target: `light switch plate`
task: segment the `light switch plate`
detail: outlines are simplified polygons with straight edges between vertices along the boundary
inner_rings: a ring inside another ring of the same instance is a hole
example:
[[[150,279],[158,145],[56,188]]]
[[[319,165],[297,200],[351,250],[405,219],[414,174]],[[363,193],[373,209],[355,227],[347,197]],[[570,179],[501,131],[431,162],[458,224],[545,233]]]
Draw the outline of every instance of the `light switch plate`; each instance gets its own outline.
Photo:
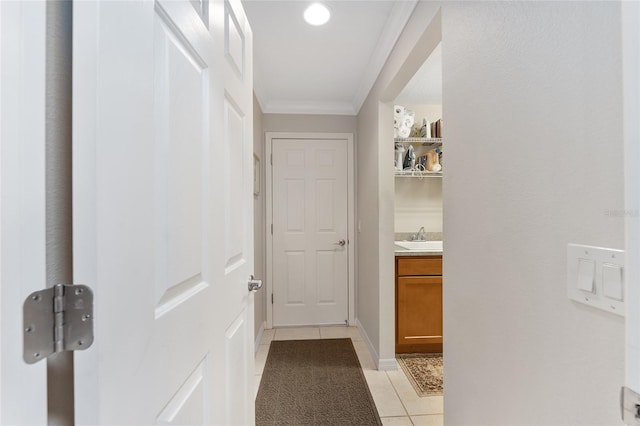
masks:
[[[625,307],[623,298],[624,292],[624,264],[625,258],[623,250],[575,244],[568,244],[567,251],[567,285],[569,298],[577,302],[584,304],[619,315],[624,316]],[[593,282],[589,279],[593,267]]]

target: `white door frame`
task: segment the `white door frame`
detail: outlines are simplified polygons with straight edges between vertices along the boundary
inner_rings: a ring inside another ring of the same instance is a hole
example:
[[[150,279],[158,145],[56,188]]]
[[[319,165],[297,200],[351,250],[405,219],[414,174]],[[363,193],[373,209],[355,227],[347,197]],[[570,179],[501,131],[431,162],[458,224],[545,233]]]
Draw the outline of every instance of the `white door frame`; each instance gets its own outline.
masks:
[[[625,353],[625,386],[640,394],[640,266],[638,262],[640,255],[640,125],[640,84],[637,79],[640,68],[640,5],[636,2],[623,2],[621,14],[622,18],[623,90],[623,97],[625,177],[625,225],[626,281],[625,298],[626,302]]]
[[[266,282],[265,286],[266,296],[267,329],[273,328],[273,306],[271,302],[271,297],[273,290],[273,251],[273,236],[271,232],[273,220],[272,189],[272,143],[274,139],[291,139],[302,140],[306,139],[313,140],[321,139],[338,140],[347,140],[348,164],[348,186],[347,190],[348,198],[347,226],[348,230],[348,290],[348,325],[355,325],[355,190],[354,149],[354,138],[352,133],[281,132],[265,132],[265,138],[266,160],[265,174],[266,180],[266,222],[265,226],[266,256]]]

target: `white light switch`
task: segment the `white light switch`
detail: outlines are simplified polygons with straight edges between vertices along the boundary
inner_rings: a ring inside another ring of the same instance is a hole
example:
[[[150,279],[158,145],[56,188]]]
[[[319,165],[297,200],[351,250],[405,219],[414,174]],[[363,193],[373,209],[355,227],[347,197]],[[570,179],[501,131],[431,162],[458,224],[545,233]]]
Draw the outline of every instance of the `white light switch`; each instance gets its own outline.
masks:
[[[602,272],[603,282],[603,289],[605,297],[619,301],[623,301],[622,272],[622,268],[618,265],[604,263]]]
[[[624,296],[624,274],[625,258],[623,250],[576,244],[568,244],[567,251],[567,285],[568,297],[574,301],[595,308],[623,316],[625,315]]]
[[[594,293],[595,261],[593,260],[583,259],[578,259],[578,264],[577,285],[578,289],[590,293]]]

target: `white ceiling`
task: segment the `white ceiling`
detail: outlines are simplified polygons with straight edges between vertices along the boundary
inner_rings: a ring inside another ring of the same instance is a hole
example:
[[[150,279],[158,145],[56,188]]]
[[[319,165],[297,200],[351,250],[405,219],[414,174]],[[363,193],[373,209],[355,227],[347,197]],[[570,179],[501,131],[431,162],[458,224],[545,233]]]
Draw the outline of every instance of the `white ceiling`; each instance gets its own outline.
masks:
[[[322,2],[331,10],[331,19],[326,25],[318,27],[309,26],[303,19],[303,11],[313,1],[295,0],[283,1],[261,0],[243,0],[243,4],[253,31],[254,39],[254,90],[264,113],[294,113],[354,115],[358,112],[416,4],[416,0],[336,0]]]

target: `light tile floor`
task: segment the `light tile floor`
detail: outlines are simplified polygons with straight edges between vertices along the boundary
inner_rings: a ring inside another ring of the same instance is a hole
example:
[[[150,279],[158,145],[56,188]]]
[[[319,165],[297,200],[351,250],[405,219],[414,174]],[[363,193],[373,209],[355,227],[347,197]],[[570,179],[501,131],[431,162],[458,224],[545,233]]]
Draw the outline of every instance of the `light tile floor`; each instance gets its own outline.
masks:
[[[274,340],[294,340],[326,338],[351,338],[383,425],[443,426],[443,396],[437,396],[419,397],[411,384],[401,369],[390,371],[377,371],[373,360],[361,335],[356,327],[335,326],[337,327],[318,327],[284,328],[268,330],[264,330],[261,342],[255,356],[255,390],[256,396],[264,368],[270,344]]]

